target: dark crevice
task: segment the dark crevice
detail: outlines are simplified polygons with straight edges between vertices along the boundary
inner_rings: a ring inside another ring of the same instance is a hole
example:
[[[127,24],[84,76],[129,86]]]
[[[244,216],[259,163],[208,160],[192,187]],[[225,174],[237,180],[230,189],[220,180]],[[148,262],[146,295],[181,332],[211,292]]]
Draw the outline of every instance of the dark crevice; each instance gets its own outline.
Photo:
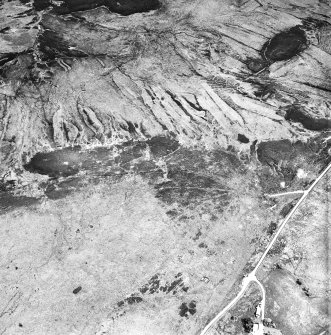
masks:
[[[136,133],[136,129],[135,125],[131,122],[130,121],[126,121],[128,128],[128,130],[130,134],[134,134]]]
[[[9,27],[5,27],[0,30],[0,34],[4,34],[8,33],[8,31],[12,28]]]
[[[1,54],[0,52],[0,66],[2,66],[8,62],[9,62],[15,59],[19,54],[20,53],[3,53]]]
[[[307,82],[299,82],[299,84],[302,84],[315,89],[321,90],[328,93],[331,93],[331,90],[330,89],[319,86],[317,86]]]
[[[195,105],[195,104],[191,102],[187,99],[184,97],[184,99],[190,106],[191,107],[196,110],[199,111],[204,111],[204,109],[199,105]]]
[[[194,120],[192,116],[185,108],[177,97],[171,92],[167,90],[166,92],[172,99],[176,104],[190,119],[190,120]]]

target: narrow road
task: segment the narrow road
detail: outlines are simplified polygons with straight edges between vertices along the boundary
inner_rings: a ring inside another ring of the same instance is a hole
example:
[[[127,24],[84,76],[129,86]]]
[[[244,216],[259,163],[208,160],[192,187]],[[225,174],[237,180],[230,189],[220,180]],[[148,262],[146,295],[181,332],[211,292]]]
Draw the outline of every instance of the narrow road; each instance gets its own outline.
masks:
[[[258,262],[254,268],[249,274],[245,275],[243,279],[241,284],[242,288],[234,299],[217,314],[207,325],[202,331],[199,335],[206,335],[209,331],[223,315],[229,311],[240,299],[244,294],[251,282],[256,282],[260,287],[262,291],[262,300],[261,304],[262,312],[262,319],[263,321],[265,310],[265,290],[263,286],[256,277],[256,273],[266,257],[268,253],[273,246],[276,241],[287,223],[292,217],[300,206],[312,191],[318,183],[327,173],[331,168],[331,162],[320,174],[307,190],[303,191],[296,191],[290,193],[303,193],[299,200],[286,217],[279,227],[277,231],[271,240],[268,244],[264,252],[260,258]]]
[[[263,320],[265,315],[265,311],[266,297],[266,292],[264,287],[260,281],[256,278],[255,282],[259,285],[260,288],[262,293],[261,308],[261,320]]]

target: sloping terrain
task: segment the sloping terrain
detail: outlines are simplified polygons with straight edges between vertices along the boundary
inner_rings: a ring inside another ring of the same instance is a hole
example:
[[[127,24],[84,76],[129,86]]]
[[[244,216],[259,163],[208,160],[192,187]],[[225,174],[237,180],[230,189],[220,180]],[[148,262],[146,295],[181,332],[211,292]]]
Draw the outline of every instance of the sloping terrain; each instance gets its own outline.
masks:
[[[31,1],[0,1],[0,229],[2,238],[0,257],[0,334],[197,334],[234,293],[242,276],[261,253],[281,220],[293,206],[296,197],[269,198],[265,195],[306,188],[330,160],[331,120],[331,6],[327,1],[200,1],[162,0]],[[284,335],[315,334],[327,328],[328,228],[326,195],[329,189],[324,185],[301,216],[272,252],[263,270],[263,280],[268,292],[268,316]],[[238,325],[227,328],[238,332],[239,318]],[[299,303],[287,308],[292,299]],[[220,325],[215,333],[223,334]]]

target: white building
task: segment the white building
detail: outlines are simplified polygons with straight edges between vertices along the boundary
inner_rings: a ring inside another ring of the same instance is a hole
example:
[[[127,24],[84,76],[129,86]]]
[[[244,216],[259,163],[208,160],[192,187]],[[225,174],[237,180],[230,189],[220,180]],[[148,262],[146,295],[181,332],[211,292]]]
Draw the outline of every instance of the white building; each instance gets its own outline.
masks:
[[[251,333],[253,335],[263,335],[263,327],[262,323],[254,323],[253,325],[253,329]]]
[[[261,303],[259,303],[256,308],[255,315],[256,318],[260,318],[262,314],[262,310]]]

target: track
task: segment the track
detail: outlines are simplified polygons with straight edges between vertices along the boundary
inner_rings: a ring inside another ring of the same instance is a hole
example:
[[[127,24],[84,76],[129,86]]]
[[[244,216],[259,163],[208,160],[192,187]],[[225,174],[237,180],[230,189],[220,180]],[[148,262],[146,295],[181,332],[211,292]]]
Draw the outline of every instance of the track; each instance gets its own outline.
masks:
[[[262,297],[261,307],[262,311],[261,318],[263,321],[265,310],[265,301],[266,297],[265,290],[262,284],[257,280],[256,274],[259,268],[265,259],[270,250],[274,245],[285,226],[295,213],[300,206],[305,200],[313,190],[318,183],[327,173],[331,168],[331,162],[320,174],[307,190],[301,191],[289,192],[292,193],[303,193],[299,200],[286,217],[279,227],[272,239],[267,246],[264,252],[260,258],[258,262],[254,268],[249,274],[245,275],[242,281],[241,289],[235,298],[214,317],[201,332],[200,335],[206,335],[223,315],[229,311],[239,301],[246,291],[248,287],[252,282],[256,282],[259,286],[262,292]],[[284,195],[289,193],[283,193],[279,195]]]

